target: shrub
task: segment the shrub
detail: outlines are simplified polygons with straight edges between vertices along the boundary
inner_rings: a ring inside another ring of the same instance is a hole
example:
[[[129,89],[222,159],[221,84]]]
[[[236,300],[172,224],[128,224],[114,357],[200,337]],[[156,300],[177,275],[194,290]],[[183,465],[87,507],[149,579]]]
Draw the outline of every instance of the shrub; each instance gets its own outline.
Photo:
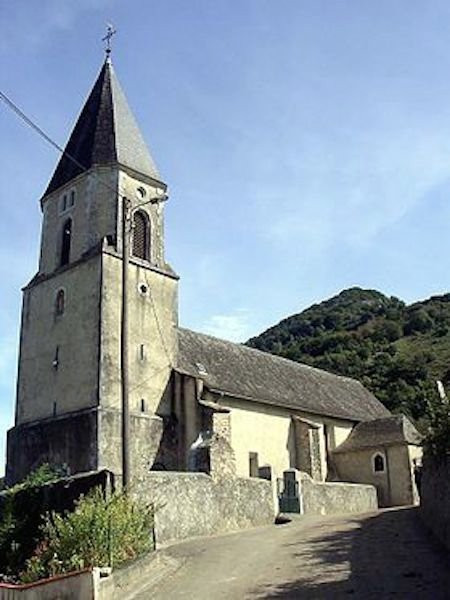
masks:
[[[424,441],[424,452],[429,455],[439,460],[447,456],[450,452],[450,403],[448,398],[441,399],[435,395],[432,400],[428,402],[427,415],[428,426]]]
[[[106,499],[100,488],[96,489],[78,500],[74,511],[63,515],[52,513],[46,516],[45,522],[41,529],[42,540],[37,546],[33,555],[26,563],[25,569],[21,574],[21,581],[28,582],[53,575],[95,566],[116,566],[154,549],[153,532],[153,507],[139,505],[128,496],[117,492]]]
[[[409,312],[408,319],[404,326],[404,331],[405,335],[410,335],[414,333],[424,333],[432,329],[433,325],[433,321],[428,314],[424,309],[416,309]]]
[[[21,482],[5,490],[2,495],[2,500],[0,504],[0,572],[6,575],[13,575],[23,568],[25,561],[31,554],[38,538],[41,521],[38,498],[40,493],[40,489],[43,485],[56,480],[63,474],[64,469],[44,464],[31,473]]]
[[[63,477],[67,476],[67,469],[63,466],[55,466],[45,463],[30,473],[20,482],[11,487],[7,488],[6,490],[10,495],[27,488],[38,487],[57,480]]]

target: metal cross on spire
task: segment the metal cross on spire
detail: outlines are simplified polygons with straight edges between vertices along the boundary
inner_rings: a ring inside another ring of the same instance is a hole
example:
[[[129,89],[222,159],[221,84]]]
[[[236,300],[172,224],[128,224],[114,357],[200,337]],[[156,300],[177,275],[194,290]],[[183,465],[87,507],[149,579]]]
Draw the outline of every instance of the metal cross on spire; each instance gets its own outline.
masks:
[[[106,42],[106,46],[105,51],[108,58],[111,53],[111,39],[116,32],[117,32],[113,25],[109,23],[107,25],[107,31],[106,35],[102,38],[102,41]]]

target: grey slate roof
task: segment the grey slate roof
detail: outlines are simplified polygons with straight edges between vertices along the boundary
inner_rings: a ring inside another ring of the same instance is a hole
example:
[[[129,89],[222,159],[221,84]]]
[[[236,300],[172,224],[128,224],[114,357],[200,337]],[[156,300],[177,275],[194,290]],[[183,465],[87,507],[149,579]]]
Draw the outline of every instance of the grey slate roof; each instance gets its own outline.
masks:
[[[75,125],[65,149],[83,168],[77,165],[65,156],[61,157],[44,195],[47,195],[94,165],[105,165],[118,163],[159,181],[162,179],[148,150],[110,62],[106,60]]]
[[[404,443],[415,445],[420,445],[422,442],[422,436],[405,415],[392,415],[391,416],[360,423],[354,428],[348,438],[332,452],[339,453],[343,453],[361,449]]]
[[[178,332],[179,351],[177,371],[196,377],[201,377],[209,389],[222,391],[234,397],[245,398],[267,404],[291,408],[310,413],[358,421],[390,415],[389,411],[366,389],[356,380],[339,376],[280,357],[238,344],[222,340],[203,334],[180,328]]]

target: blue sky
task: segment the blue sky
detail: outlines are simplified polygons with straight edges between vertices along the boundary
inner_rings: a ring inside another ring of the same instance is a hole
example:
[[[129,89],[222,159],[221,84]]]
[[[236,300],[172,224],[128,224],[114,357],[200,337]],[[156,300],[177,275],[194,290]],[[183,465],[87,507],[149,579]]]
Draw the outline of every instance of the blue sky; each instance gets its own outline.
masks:
[[[410,301],[449,291],[450,155],[450,5],[447,1],[373,0],[39,0],[0,0],[0,89],[10,96],[57,141],[63,144],[103,61],[102,38],[107,20],[117,27],[112,58],[116,71],[156,161],[171,190],[166,210],[166,248],[169,260],[180,275],[180,318],[182,325],[241,342],[283,318],[352,285],[374,288]],[[4,105],[0,105],[0,162],[2,176],[0,234],[0,448],[4,447],[4,433],[13,420],[21,288],[36,271],[40,230],[39,200],[58,158],[54,150],[21,123]]]

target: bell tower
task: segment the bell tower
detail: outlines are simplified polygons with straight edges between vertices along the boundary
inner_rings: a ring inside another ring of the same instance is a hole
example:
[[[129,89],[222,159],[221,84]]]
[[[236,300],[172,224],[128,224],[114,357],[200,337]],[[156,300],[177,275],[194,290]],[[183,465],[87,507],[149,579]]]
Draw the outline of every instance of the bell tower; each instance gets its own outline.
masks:
[[[42,225],[39,270],[23,290],[23,299],[17,389],[15,425],[8,433],[7,464],[7,482],[13,483],[44,462],[67,466],[72,473],[107,468],[119,474],[121,470],[122,426],[121,396],[122,381],[121,360],[123,213],[123,197],[127,199],[131,228],[129,239],[130,258],[127,262],[127,300],[128,324],[125,332],[128,349],[130,451],[132,471],[143,463],[149,467],[157,460],[162,432],[162,420],[168,409],[172,368],[176,362],[177,340],[177,276],[165,260],[164,237],[164,200],[167,189],[147,148],[107,55],[104,63],[74,127],[64,152],[41,199]]]

